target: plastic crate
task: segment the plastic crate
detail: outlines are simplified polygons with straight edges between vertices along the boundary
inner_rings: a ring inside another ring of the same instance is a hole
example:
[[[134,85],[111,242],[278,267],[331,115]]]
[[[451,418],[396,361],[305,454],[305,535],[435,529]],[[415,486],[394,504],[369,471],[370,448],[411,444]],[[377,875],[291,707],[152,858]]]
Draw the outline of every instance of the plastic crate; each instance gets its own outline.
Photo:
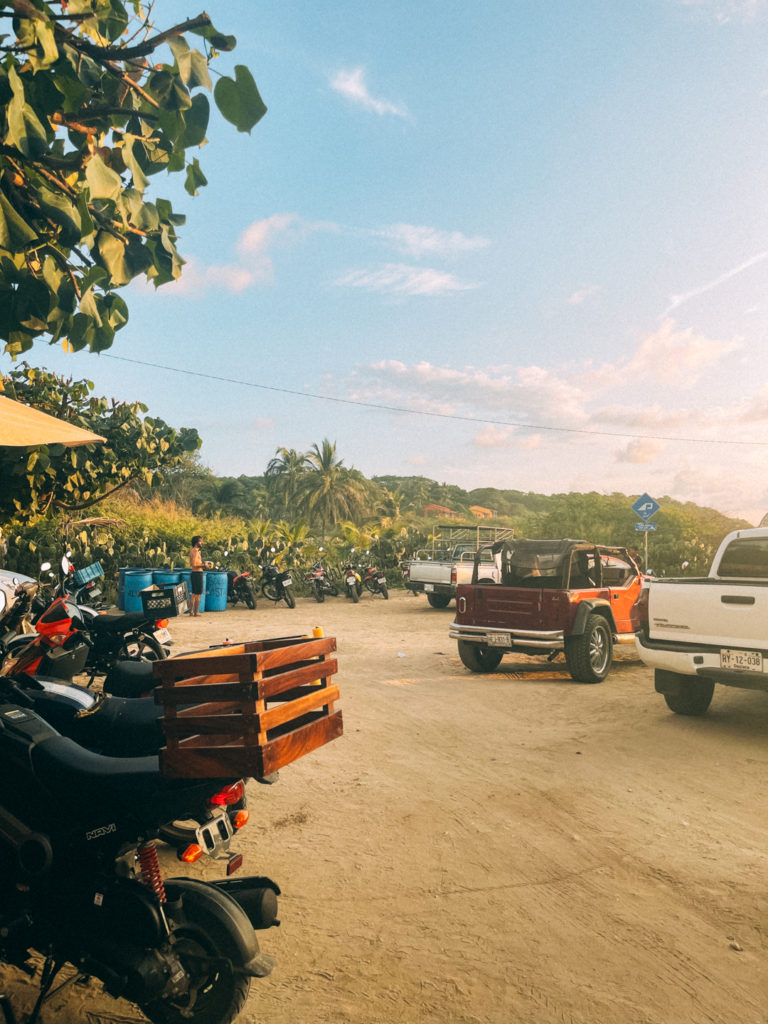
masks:
[[[177,584],[160,587],[153,585],[140,591],[143,614],[153,618],[165,618],[174,617],[187,611],[187,588],[185,582]]]
[[[97,578],[104,576],[104,572],[101,563],[97,561],[86,567],[75,571],[73,577],[73,581],[77,586],[81,586]]]
[[[155,702],[163,705],[162,725],[167,745],[160,750],[161,771],[166,777],[190,778],[264,777],[343,734],[342,713],[334,707],[340,691],[331,678],[337,671],[335,638],[288,637],[261,640],[178,656],[153,663],[153,674],[160,684],[155,691]]]

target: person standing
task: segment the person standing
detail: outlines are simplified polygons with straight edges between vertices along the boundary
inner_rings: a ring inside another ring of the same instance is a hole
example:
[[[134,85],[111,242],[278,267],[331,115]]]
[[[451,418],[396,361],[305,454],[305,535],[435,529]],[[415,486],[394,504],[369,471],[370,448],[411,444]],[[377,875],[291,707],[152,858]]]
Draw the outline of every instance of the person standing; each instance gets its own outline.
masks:
[[[200,535],[192,536],[189,558],[189,563],[191,571],[191,589],[189,614],[196,617],[200,614],[199,610],[204,584],[202,550],[203,541]]]

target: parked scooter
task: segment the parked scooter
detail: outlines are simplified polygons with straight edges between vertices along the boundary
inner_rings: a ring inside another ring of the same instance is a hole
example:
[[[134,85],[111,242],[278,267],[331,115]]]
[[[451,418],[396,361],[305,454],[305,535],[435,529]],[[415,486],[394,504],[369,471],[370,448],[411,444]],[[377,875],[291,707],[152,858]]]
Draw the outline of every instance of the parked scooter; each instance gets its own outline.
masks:
[[[262,578],[261,591],[264,597],[277,604],[283,599],[289,608],[295,608],[295,598],[292,591],[293,580],[289,570],[281,571],[272,561],[261,566]]]
[[[78,605],[89,605],[100,608],[104,605],[98,600],[102,595],[100,581],[104,576],[103,568],[98,560],[83,569],[77,570],[71,561],[72,551],[67,549],[61,560],[61,576],[60,585],[57,592],[62,596],[69,597]]]
[[[158,758],[113,758],[89,752],[61,735],[30,708],[2,702],[0,712],[0,838],[0,961],[28,971],[31,950],[44,958],[39,998],[27,1022],[33,1024],[60,968],[70,962],[81,975],[99,978],[109,996],[131,1000],[154,1024],[179,1024],[191,1020],[214,1024],[230,1024],[244,1006],[252,978],[269,975],[275,960],[260,952],[254,930],[276,925],[278,886],[267,877],[227,878],[210,882],[187,878],[164,879],[153,839],[165,821],[203,816],[210,800],[222,789],[221,781],[169,780],[160,775]]]

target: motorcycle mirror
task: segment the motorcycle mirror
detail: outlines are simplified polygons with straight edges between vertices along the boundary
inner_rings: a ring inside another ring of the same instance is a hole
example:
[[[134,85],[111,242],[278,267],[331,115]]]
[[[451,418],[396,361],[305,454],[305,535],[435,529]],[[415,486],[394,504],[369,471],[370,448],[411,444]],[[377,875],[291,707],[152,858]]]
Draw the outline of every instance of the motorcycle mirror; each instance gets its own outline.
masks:
[[[229,551],[227,550],[225,550],[223,554],[224,557],[226,557],[229,555]]]
[[[6,595],[4,590],[0,589],[0,615],[5,611],[7,601],[6,600]]]
[[[51,563],[49,562],[44,562],[40,567],[40,571],[43,572],[47,571],[47,570],[51,569]]]
[[[322,546],[318,548],[318,552],[320,553],[324,551],[324,549]]]
[[[62,557],[61,565],[62,571],[66,574],[68,574],[71,567],[71,563],[67,554]],[[71,552],[68,553],[71,554]]]

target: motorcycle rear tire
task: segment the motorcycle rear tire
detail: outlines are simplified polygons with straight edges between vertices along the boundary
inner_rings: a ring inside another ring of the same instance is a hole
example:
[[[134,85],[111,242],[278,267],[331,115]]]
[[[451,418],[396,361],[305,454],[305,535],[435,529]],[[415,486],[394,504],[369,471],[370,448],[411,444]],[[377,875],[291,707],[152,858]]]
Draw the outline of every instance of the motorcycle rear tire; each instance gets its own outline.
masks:
[[[278,603],[281,599],[281,598],[274,583],[263,583],[261,589],[263,596],[274,603]]]
[[[325,598],[324,590],[321,584],[314,586],[313,591],[313,595],[317,603],[323,603]]]
[[[185,922],[173,930],[174,943],[180,962],[196,980],[194,996],[177,1002],[157,999],[140,1007],[152,1024],[189,1024],[191,1019],[197,1024],[231,1024],[243,1009],[249,992],[251,981],[249,977],[221,966],[220,958],[230,952],[232,940],[229,930],[205,911],[198,916],[194,893],[185,892],[183,906]]]
[[[256,599],[253,590],[249,584],[246,589],[245,596],[245,602],[247,606],[251,610],[255,610],[256,606]]]
[[[334,597],[338,597],[339,592],[337,586],[332,583],[326,585],[326,589],[329,594]]]
[[[168,657],[166,650],[154,636],[143,634],[137,639],[127,639],[122,642],[118,651],[116,660],[134,660],[151,662],[159,660],[164,660]]]
[[[387,585],[382,583],[379,588],[382,595],[385,600],[388,600],[389,597]]]
[[[374,594],[378,591],[378,587],[376,583],[373,579],[365,579],[365,585],[366,589],[372,594]]]
[[[285,589],[283,595],[286,605],[291,609],[295,608],[295,599],[293,594],[290,589]]]
[[[352,585],[349,590],[351,597],[354,603],[358,603],[360,598],[357,587]]]

